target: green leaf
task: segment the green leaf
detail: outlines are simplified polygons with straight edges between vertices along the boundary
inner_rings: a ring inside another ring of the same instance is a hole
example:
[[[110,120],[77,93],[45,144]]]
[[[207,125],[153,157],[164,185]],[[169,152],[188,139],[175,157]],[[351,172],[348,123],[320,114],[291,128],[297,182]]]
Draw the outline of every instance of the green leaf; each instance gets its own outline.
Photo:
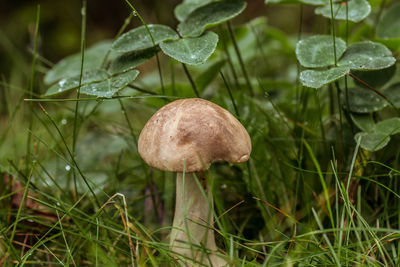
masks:
[[[348,47],[343,55],[338,62],[338,66],[346,66],[353,70],[374,70],[387,68],[393,65],[396,61],[391,52],[388,48],[381,44],[369,41],[366,41],[353,44]]]
[[[339,20],[345,20],[347,19],[354,22],[359,22],[365,18],[369,15],[371,11],[371,7],[366,0],[352,0],[348,2],[346,11],[346,2],[338,3],[333,4],[333,11],[334,19]],[[327,18],[331,18],[331,7],[329,3],[324,6],[316,8],[315,13],[323,16]]]
[[[199,91],[203,91],[215,78],[219,73],[219,72],[225,64],[226,60],[221,60],[216,62],[210,66],[202,73],[195,79],[195,83]]]
[[[375,127],[375,123],[370,113],[365,114],[351,113],[350,112],[350,116],[353,121],[358,128],[365,132],[371,132],[373,131]]]
[[[109,70],[110,74],[114,74],[127,71],[132,69],[142,64],[152,58],[157,53],[159,49],[157,48],[149,48],[149,49],[137,51],[125,54],[122,55],[116,58],[111,64]]]
[[[312,68],[327,67],[335,64],[333,44],[333,40],[332,36],[328,35],[315,35],[299,41],[296,46],[296,54],[299,61],[302,66]],[[336,55],[338,59],[344,52],[346,48],[346,44],[343,40],[339,38],[335,38],[336,46]]]
[[[265,4],[299,4],[302,2],[299,0],[265,0]]]
[[[177,28],[179,33],[183,36],[188,36],[195,37],[201,35],[204,31],[206,29],[224,22],[231,19],[239,14],[243,11],[246,6],[246,2],[238,0],[234,1],[225,0],[225,1],[212,2],[206,5],[200,7],[196,9],[186,17],[186,19],[179,24]]]
[[[45,94],[45,96],[57,95],[76,88],[79,86],[80,74],[70,78],[65,78],[61,80],[57,83],[50,87]],[[98,69],[96,70],[92,70],[84,72],[82,76],[81,86],[91,83],[107,79],[108,76],[106,70],[102,69]]]
[[[400,3],[397,3],[387,10],[384,14],[379,22],[378,21],[376,32],[377,37],[383,39],[391,39],[400,38]]]
[[[391,67],[379,70],[367,71],[352,71],[351,73],[356,77],[370,86],[374,88],[378,88],[382,86],[388,82],[394,75],[396,71],[396,66],[395,64],[391,66]],[[364,84],[356,80],[354,80],[356,84],[362,87],[367,88]]]
[[[189,14],[197,8],[209,3],[212,0],[191,0],[189,1],[185,1],[175,7],[174,12],[176,18],[181,22],[186,19]]]
[[[175,31],[169,27],[164,25],[153,24],[149,24],[148,27],[154,40],[154,44],[145,26],[145,25],[139,27],[131,30],[125,33],[118,38],[112,45],[112,49],[118,52],[124,53],[129,52],[150,48],[155,46],[164,41],[178,39],[179,37]]]
[[[382,109],[387,106],[387,101],[377,94],[371,90],[362,88],[351,88],[353,89],[348,89],[348,93],[349,107],[345,106],[352,112],[361,113],[368,113],[375,112]],[[344,95],[342,93],[343,103],[346,103]]]
[[[47,84],[51,84],[59,80],[72,77],[80,74],[81,66],[81,53],[78,53],[67,57],[58,62],[54,67],[47,72],[44,78],[44,82]],[[111,41],[106,40],[98,43],[85,50],[84,59],[83,71],[86,71],[100,68],[103,61],[104,57],[111,47]],[[114,57],[114,55],[109,56],[110,59]]]
[[[93,171],[99,171],[104,170],[104,166],[113,163],[107,159],[109,159],[116,156],[124,150],[129,148],[129,144],[123,136],[110,133],[96,129],[92,129],[91,131],[87,132],[87,134],[80,139],[77,144],[76,155],[76,160],[79,164],[82,169]],[[88,153],[89,150],[92,153]]]
[[[392,135],[400,133],[400,118],[389,118],[391,119],[387,119],[376,124],[375,128],[375,132],[388,135]]]
[[[383,94],[393,103],[396,108],[400,108],[400,83],[396,83],[392,85],[384,90],[383,89]]]
[[[317,5],[324,5],[329,3],[329,0],[265,0],[265,4],[299,4],[304,3],[302,4]],[[337,2],[341,0],[333,0],[333,2]]]
[[[361,138],[360,142],[360,146],[364,149],[371,151],[376,151],[381,149],[386,146],[389,142],[390,140],[390,136],[380,133],[371,133],[361,132],[356,134],[354,138],[356,142],[357,142],[359,138]]]
[[[299,1],[305,4],[314,5],[323,5],[330,4],[330,0],[301,0]],[[340,0],[334,0],[331,2],[338,2],[342,0]]]
[[[81,87],[81,93],[84,94],[89,95],[106,98],[110,98],[116,93],[124,88],[130,83],[135,80],[139,73],[139,70],[132,70],[109,78],[103,81],[87,84]]]
[[[175,59],[180,62],[191,65],[198,65],[204,63],[211,55],[215,51],[218,40],[218,35],[212,32],[208,32],[201,36],[193,38],[189,37],[184,38],[174,41],[170,41],[161,43],[160,47],[165,54]]]
[[[99,97],[104,97],[108,98],[113,96],[117,92],[122,89],[136,78],[140,71],[133,70],[120,74],[120,75],[108,77],[106,70],[100,69],[102,70],[97,70],[85,72],[82,78],[82,81],[80,91],[82,94],[91,95]],[[56,84],[50,87],[44,96],[51,96],[56,95],[78,88],[79,84],[79,75],[74,77],[66,79],[61,80]]]
[[[335,67],[337,68],[333,68],[325,70],[306,70],[301,72],[300,75],[300,80],[303,85],[308,87],[315,88],[320,88],[325,85],[333,82],[339,79],[344,76],[344,75],[350,71],[350,69],[346,67]]]
[[[356,142],[361,136],[360,146],[365,149],[371,151],[376,151],[386,146],[390,140],[390,136],[396,134],[400,133],[400,118],[392,118],[385,120],[375,124],[373,128],[364,132],[356,133],[355,137]]]

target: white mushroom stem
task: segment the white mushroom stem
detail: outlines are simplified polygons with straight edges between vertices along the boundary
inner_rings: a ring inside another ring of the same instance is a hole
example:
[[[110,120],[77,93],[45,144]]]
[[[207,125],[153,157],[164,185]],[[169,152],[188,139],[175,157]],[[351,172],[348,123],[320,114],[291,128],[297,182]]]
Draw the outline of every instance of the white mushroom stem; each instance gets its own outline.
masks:
[[[200,173],[196,173],[200,183],[196,182],[196,178],[194,173],[185,173],[184,178],[182,173],[177,173],[176,189],[176,205],[172,231],[171,234],[170,244],[172,251],[189,259],[185,260],[187,262],[186,266],[197,266],[190,259],[203,263],[206,266],[226,266],[226,261],[216,255],[217,247],[215,243],[213,227],[213,213],[212,215],[213,202],[206,183]],[[202,186],[204,193],[199,187]],[[184,261],[181,261],[184,266]]]

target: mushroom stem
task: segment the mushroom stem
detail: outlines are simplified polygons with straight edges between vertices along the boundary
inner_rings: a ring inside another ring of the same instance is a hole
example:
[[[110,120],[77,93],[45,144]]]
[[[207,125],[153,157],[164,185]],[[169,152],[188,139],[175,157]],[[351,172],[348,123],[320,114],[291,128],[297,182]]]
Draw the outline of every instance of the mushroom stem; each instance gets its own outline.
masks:
[[[217,247],[215,243],[213,227],[213,214],[212,216],[213,201],[205,180],[203,173],[197,171],[196,175],[202,185],[206,196],[204,196],[201,189],[196,181],[195,173],[185,173],[185,176],[181,173],[177,173],[176,193],[176,205],[170,242],[171,250],[184,257],[202,263],[207,266],[224,266],[227,264],[225,260],[216,255]],[[187,266],[193,266],[193,263],[188,262]],[[182,261],[184,267],[185,265]]]

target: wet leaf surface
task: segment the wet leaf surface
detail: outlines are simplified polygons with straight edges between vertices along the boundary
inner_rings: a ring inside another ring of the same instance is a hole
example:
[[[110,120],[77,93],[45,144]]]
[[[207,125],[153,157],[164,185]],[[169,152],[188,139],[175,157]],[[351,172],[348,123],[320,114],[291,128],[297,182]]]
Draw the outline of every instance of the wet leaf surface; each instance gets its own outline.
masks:
[[[359,22],[364,19],[369,15],[371,11],[371,7],[366,0],[352,0],[347,3],[347,9],[345,2],[333,4],[333,9],[334,19],[339,20],[345,20],[347,19],[354,22]],[[315,13],[323,16],[330,19],[331,17],[331,7],[329,1],[324,2],[328,2],[324,7],[318,7],[315,11]]]
[[[339,79],[345,75],[350,71],[350,69],[345,67],[336,67],[338,68],[333,68],[325,70],[306,70],[301,72],[300,75],[300,80],[303,86],[305,86],[313,88],[320,88],[325,85],[335,81]]]
[[[200,35],[208,28],[219,24],[231,19],[239,14],[243,11],[246,6],[246,2],[241,1],[237,0],[230,0],[224,1],[212,2],[206,5],[200,7],[196,9],[185,18],[178,26],[178,32],[183,36],[190,36],[195,37]]]
[[[379,43],[368,41],[353,44],[348,47],[338,62],[338,66],[346,66],[353,70],[375,70],[387,68],[393,65],[396,61],[391,52],[387,47]]]
[[[164,53],[180,62],[191,65],[198,65],[204,63],[211,55],[215,51],[218,40],[218,35],[212,32],[208,32],[201,36],[192,38],[190,37],[183,38],[175,41],[164,42],[160,44],[160,47]]]
[[[302,66],[312,68],[317,68],[330,66],[335,64],[333,44],[333,40],[332,36],[328,35],[315,35],[299,41],[296,46],[296,54],[299,61]],[[337,59],[343,54],[346,48],[346,43],[340,38],[335,38],[336,46],[336,55]]]
[[[153,39],[153,41],[148,31],[144,25],[129,31],[120,36],[112,45],[112,49],[118,52],[123,53],[146,49],[153,47],[166,40],[171,40],[179,38],[177,34],[172,28],[164,25],[153,24],[149,24],[148,27]]]

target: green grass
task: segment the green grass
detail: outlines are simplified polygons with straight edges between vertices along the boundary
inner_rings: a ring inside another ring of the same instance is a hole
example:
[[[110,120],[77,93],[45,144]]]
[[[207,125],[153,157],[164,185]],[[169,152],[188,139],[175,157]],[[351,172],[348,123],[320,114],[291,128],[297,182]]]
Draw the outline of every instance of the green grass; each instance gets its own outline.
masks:
[[[358,130],[338,102],[338,92],[355,85],[351,78],[315,91],[301,86],[298,80],[300,70],[294,51],[298,37],[285,33],[262,20],[242,24],[224,23],[217,30],[221,38],[216,51],[206,64],[194,67],[179,64],[161,54],[144,66],[138,79],[112,99],[98,99],[81,95],[79,90],[53,98],[40,98],[47,88],[43,81],[43,73],[51,67],[35,47],[30,61],[16,62],[31,70],[20,74],[14,69],[8,76],[2,75],[0,85],[2,96],[0,112],[0,266],[179,266],[175,255],[170,251],[168,238],[174,213],[175,175],[150,168],[142,161],[137,152],[137,138],[145,122],[158,108],[177,98],[194,97],[197,90],[200,96],[218,104],[237,116],[252,137],[253,150],[249,162],[238,165],[223,163],[214,164],[208,174],[214,198],[215,233],[220,254],[233,266],[398,266],[400,262],[399,160],[398,137],[394,136],[388,146],[376,152],[365,151],[353,137]],[[389,107],[382,111],[374,113],[375,119],[397,115],[397,110]],[[85,16],[82,16],[81,47],[85,47],[87,33]],[[34,45],[40,36],[40,13],[38,8]],[[223,67],[211,75],[206,70],[214,64]],[[120,35],[135,16],[131,15],[116,37]],[[356,24],[350,24],[348,31],[357,31]],[[337,22],[338,32],[347,22]],[[211,81],[206,83],[198,77],[205,77]],[[373,29],[366,29],[362,39]],[[141,22],[148,21],[140,15]]]

